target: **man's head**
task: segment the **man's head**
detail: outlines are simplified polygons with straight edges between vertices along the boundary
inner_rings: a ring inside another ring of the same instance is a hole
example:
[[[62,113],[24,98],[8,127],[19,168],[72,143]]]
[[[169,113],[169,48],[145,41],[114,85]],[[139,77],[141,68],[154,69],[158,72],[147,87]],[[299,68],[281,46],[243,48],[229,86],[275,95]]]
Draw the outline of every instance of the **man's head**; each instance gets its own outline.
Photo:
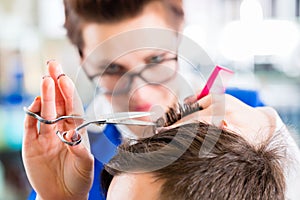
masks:
[[[78,49],[81,59],[83,68],[89,78],[95,82],[101,89],[101,91],[112,104],[114,111],[149,111],[153,106],[158,105],[163,106],[163,109],[177,100],[178,96],[179,86],[175,81],[177,74],[177,42],[178,31],[181,31],[183,20],[182,0],[130,0],[126,1],[122,0],[88,0],[84,1],[78,0],[64,0],[66,17],[65,25],[69,39]],[[164,37],[160,34],[153,34],[150,29],[145,35],[143,31],[150,28],[161,30],[165,30],[171,34],[170,37]],[[152,48],[147,48],[142,41],[149,41],[156,45]],[[122,33],[124,37],[119,37]],[[132,76],[136,74],[141,76]]]
[[[275,145],[277,138],[271,138],[259,146],[253,146],[237,134],[214,127],[201,122],[182,125],[182,126],[164,131],[149,138],[131,142],[120,146],[117,154],[106,166],[102,174],[103,183],[102,184],[108,195],[108,199],[117,199],[121,197],[124,199],[192,199],[254,199],[266,199],[279,200],[284,199],[285,187],[285,183],[281,161],[283,154],[281,146]],[[199,154],[203,150],[208,152]]]

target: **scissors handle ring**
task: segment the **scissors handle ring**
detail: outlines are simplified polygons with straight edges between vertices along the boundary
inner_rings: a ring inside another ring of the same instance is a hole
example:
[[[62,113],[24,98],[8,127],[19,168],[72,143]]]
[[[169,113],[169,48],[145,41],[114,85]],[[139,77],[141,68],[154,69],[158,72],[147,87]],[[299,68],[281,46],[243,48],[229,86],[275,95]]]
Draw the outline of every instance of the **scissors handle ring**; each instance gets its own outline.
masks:
[[[79,144],[82,140],[82,138],[80,134],[78,133],[77,132],[77,137],[76,139],[72,139],[72,141],[68,141],[65,137],[67,133],[68,132],[63,132],[57,131],[56,133],[60,140],[66,144],[71,145],[69,146],[74,146]]]

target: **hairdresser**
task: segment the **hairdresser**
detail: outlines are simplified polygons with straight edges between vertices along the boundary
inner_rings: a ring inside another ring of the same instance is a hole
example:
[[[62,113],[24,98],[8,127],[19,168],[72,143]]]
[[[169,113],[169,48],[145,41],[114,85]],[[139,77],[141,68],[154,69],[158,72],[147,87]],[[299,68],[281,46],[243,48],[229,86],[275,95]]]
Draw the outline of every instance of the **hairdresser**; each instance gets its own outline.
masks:
[[[161,0],[125,1],[114,0],[108,1],[96,1],[64,0],[66,18],[65,25],[69,39],[77,48],[83,69],[91,80],[96,81],[101,89],[101,96],[95,104],[104,110],[112,105],[114,112],[125,111],[149,111],[153,106],[158,105],[165,110],[172,104],[177,102],[178,94],[181,86],[178,77],[177,48],[179,44],[169,46],[159,37],[155,37],[151,34],[143,34],[142,41],[157,41],[157,48],[131,52],[126,54],[120,54],[117,58],[118,51],[127,45],[138,48],[141,40],[137,37],[126,37],[123,44],[118,42],[106,43],[111,38],[121,33],[144,28],[150,28],[172,30],[174,39],[183,29],[184,17],[181,0]],[[87,132],[81,132],[83,139],[82,143],[73,147],[63,144],[54,133],[58,130],[67,131],[72,130],[79,123],[69,120],[52,125],[41,124],[38,130],[37,121],[30,117],[26,116],[25,125],[25,131],[23,143],[23,159],[27,175],[32,186],[37,193],[33,192],[28,199],[104,199],[102,195],[99,178],[100,171],[103,167],[102,162],[108,161],[113,156],[116,146],[120,144],[123,138],[122,134],[133,131],[121,131],[114,126],[108,124],[99,137],[89,143]],[[51,60],[48,64],[48,75],[42,78],[41,89],[41,97],[37,97],[28,109],[39,114],[46,119],[52,119],[62,115],[83,115],[84,111],[80,99],[70,78],[64,74],[58,62]],[[247,127],[247,122],[251,121],[251,127],[256,133],[262,126],[269,127],[266,132],[273,132],[269,129],[274,124],[268,114],[257,110],[253,111],[251,107],[243,106],[239,108],[239,101],[226,101],[226,114],[242,111],[254,113],[252,119],[236,117],[233,123],[228,115],[220,125],[236,124],[234,127]],[[207,116],[215,114],[215,108],[208,96],[200,100],[199,104],[204,107],[203,113]],[[256,99],[252,102],[246,102],[255,106],[259,100]],[[73,131],[69,131],[67,136],[70,140]],[[134,74],[136,76],[129,76],[125,73]],[[92,56],[96,50],[98,56]],[[101,75],[101,82],[99,82],[99,75]],[[259,121],[251,120],[253,119],[262,119]],[[233,115],[241,116],[242,113]],[[161,71],[163,65],[165,71]],[[96,159],[92,156],[97,154]],[[253,141],[258,142],[254,137]]]

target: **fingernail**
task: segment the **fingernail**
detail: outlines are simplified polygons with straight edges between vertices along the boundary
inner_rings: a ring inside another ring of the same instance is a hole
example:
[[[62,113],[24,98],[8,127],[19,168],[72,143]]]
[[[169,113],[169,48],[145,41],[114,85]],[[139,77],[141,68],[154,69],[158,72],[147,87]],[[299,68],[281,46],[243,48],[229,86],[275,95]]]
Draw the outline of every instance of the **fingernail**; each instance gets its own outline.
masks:
[[[65,76],[67,75],[64,74],[60,74],[57,78],[58,81],[60,77]]]
[[[48,75],[46,75],[41,78],[44,79],[52,76]]]
[[[184,99],[184,103],[189,104],[195,103],[197,100],[197,99],[194,95],[190,95],[192,96],[189,96]]]
[[[224,128],[228,126],[227,122],[224,120],[222,120],[221,123],[221,127]]]
[[[46,63],[47,65],[51,62],[56,60],[55,59],[51,59],[47,61]]]
[[[34,101],[37,101],[41,99],[41,96],[36,96],[38,97],[35,97]]]

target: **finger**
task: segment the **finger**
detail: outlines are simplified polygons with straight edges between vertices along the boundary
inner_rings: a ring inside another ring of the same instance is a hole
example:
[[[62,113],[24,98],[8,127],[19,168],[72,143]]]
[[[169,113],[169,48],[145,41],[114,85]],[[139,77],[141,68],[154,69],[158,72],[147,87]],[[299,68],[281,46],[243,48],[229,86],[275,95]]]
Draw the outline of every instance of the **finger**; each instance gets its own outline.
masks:
[[[210,94],[202,98],[197,102],[204,110],[209,108],[214,111],[215,114],[218,115],[222,113],[223,114],[224,114],[226,103],[226,102],[228,98],[225,97],[228,95],[224,94]]]
[[[212,118],[211,111],[210,109],[204,109],[206,110],[201,110],[190,114],[184,117],[179,121],[180,123],[190,121],[195,121],[210,122]]]
[[[29,143],[38,137],[37,119],[34,118],[34,117],[27,115],[26,114],[24,123],[25,129],[23,139],[23,144],[27,144]],[[36,97],[33,102],[28,108],[31,111],[37,113],[39,113],[41,109],[41,97]]]
[[[52,78],[48,76],[47,76],[43,78],[41,86],[41,116],[46,119],[50,120],[55,119],[57,115],[56,113],[55,94],[55,86],[54,82]],[[53,129],[54,125],[42,124],[41,125],[40,130],[40,134],[44,134],[48,133],[53,132]]]
[[[219,127],[222,127],[224,124],[225,120],[224,116],[211,115],[211,111],[209,111],[205,110],[199,111],[191,114],[187,116],[186,116],[177,122],[176,125],[177,126],[181,124],[184,124],[188,122],[200,122],[198,121],[205,123]]]
[[[196,95],[193,95],[189,96],[184,99],[184,103],[187,104],[191,104],[196,102],[197,100],[197,96]]]
[[[200,121],[219,126],[221,125],[222,120],[224,120],[226,112],[225,111],[225,103],[226,95],[222,94],[210,94],[206,96],[197,101],[197,102],[203,109],[199,111],[189,115],[187,117],[183,118],[181,122],[193,120]],[[192,101],[194,97],[192,96],[188,101],[192,99]]]
[[[210,94],[206,96],[197,101],[198,104],[204,109],[208,108],[212,103],[212,95]]]
[[[58,85],[61,93],[64,99],[65,105],[65,110],[67,115],[83,115],[84,112],[81,100],[78,94],[74,84],[71,79],[67,76],[61,76],[58,81]]]
[[[47,62],[48,67],[48,71],[50,75],[54,81],[55,85],[55,90],[56,98],[55,98],[57,114],[60,115],[65,115],[65,102],[63,97],[58,86],[58,81],[59,77],[64,74],[61,66],[58,62],[54,60],[51,60]]]
[[[89,160],[93,157],[90,152],[90,148],[88,139],[87,134],[81,135],[82,138],[82,142],[77,145],[73,146],[71,146],[67,145],[70,152],[74,155],[78,162],[79,163],[84,163]],[[74,136],[74,135],[78,134],[73,130],[69,130],[66,135],[66,139],[69,141],[71,141]]]

